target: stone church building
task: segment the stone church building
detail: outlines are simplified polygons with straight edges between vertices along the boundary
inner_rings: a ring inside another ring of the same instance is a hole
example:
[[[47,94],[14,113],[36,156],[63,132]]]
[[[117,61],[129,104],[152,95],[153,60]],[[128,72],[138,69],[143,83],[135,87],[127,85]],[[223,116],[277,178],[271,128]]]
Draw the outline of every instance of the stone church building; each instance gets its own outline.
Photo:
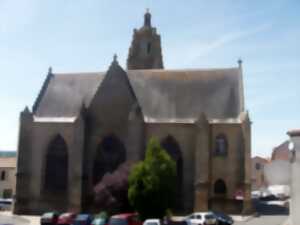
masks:
[[[105,173],[114,171],[122,163],[126,161],[136,162],[144,158],[147,141],[155,136],[176,162],[177,168],[177,188],[176,202],[177,208],[183,212],[202,211],[213,209],[235,212],[240,211],[247,212],[251,207],[250,197],[251,183],[251,123],[244,106],[243,74],[241,60],[236,67],[229,68],[176,70],[164,69],[160,36],[151,24],[151,16],[148,11],[144,17],[144,25],[139,29],[134,29],[133,38],[129,51],[126,70],[119,65],[116,56],[106,72],[57,74],[50,70],[31,110],[26,107],[20,116],[20,125],[18,149],[16,196],[14,210],[18,214],[37,214],[54,209],[62,211],[73,210],[81,211],[87,209],[92,203],[91,199],[94,185],[99,182]]]

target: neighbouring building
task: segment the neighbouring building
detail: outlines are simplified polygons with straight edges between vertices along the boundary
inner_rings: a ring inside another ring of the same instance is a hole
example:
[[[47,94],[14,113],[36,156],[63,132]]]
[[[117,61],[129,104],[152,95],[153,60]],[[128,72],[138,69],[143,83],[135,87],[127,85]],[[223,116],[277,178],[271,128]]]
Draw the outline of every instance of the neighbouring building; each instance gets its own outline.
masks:
[[[291,169],[290,158],[290,153],[289,149],[290,141],[284,141],[283,143],[273,149],[271,157],[271,160],[265,167],[264,173],[266,181],[267,181],[268,185],[284,185],[289,186],[290,182]]]
[[[288,140],[284,142],[278,146],[274,148],[272,154],[271,159],[272,161],[276,160],[280,160],[289,161],[289,146],[290,142]]]
[[[0,198],[13,198],[15,192],[16,178],[16,159],[15,155],[11,152],[1,152],[0,150]]]
[[[291,152],[291,203],[290,216],[291,222],[292,223],[288,225],[298,225],[300,221],[300,213],[299,215],[300,207],[300,181],[299,177],[300,171],[300,129],[298,130],[292,130],[288,132],[288,134],[294,146],[294,148]]]
[[[258,156],[256,156],[252,158],[252,190],[258,190],[267,186],[267,183],[265,177],[264,171],[265,165],[269,163],[270,162],[266,159]]]
[[[89,210],[93,205],[93,188],[102,178],[105,173],[114,171],[120,164],[126,161],[136,162],[144,158],[146,144],[150,138],[156,137],[176,162],[177,168],[176,209],[183,212],[202,211],[213,209],[231,212],[249,212],[251,208],[251,123],[244,105],[243,73],[241,59],[236,66],[231,68],[175,70],[164,69],[160,36],[151,23],[151,16],[148,11],[144,17],[144,25],[139,29],[134,29],[132,42],[128,52],[127,69],[120,67],[116,55],[106,72],[57,74],[50,69],[31,111],[27,106],[20,116],[20,129],[18,149],[16,198],[14,213],[37,214],[50,210],[66,211],[70,209],[80,210]],[[242,201],[236,199],[236,192],[243,195]]]

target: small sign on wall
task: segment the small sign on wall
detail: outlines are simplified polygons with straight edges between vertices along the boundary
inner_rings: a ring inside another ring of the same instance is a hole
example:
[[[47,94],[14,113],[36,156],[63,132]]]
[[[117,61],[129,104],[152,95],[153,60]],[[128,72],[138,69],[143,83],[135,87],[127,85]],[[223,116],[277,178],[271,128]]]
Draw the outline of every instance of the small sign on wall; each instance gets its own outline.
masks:
[[[236,200],[243,200],[244,198],[244,193],[242,189],[238,189],[238,191],[237,189],[234,195]]]

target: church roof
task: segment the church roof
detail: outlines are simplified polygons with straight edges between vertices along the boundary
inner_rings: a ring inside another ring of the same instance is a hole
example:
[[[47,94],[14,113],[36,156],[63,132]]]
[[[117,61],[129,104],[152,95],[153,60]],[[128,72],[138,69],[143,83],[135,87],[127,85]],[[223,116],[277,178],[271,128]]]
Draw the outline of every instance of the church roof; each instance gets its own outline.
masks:
[[[41,98],[37,104],[37,107],[34,113],[36,117],[70,117],[77,116],[80,111],[83,104],[87,107],[88,106],[103,78],[105,73],[99,73],[77,73],[71,74],[52,74],[50,79],[45,87],[45,90],[41,90],[42,95]]]
[[[194,120],[198,118],[201,112],[204,112],[209,119],[218,118],[216,119],[237,118],[241,111],[243,111],[243,96],[241,72],[240,68],[230,68],[226,69],[215,69],[193,70],[131,70],[127,71],[130,82],[137,97],[146,121],[166,121],[170,120],[173,121],[185,119]]]
[[[145,122],[166,121],[195,121],[203,111],[209,119],[220,119],[237,118],[243,109],[243,96],[241,72],[240,68],[228,68],[226,69],[181,70],[127,70],[126,72],[130,83],[144,115]],[[45,87],[41,90],[42,96],[38,100],[36,108],[34,112],[37,121],[44,117],[51,122],[51,118],[65,118],[77,116],[81,110],[83,103],[87,108],[106,74],[104,73],[76,73],[74,74],[52,74]]]

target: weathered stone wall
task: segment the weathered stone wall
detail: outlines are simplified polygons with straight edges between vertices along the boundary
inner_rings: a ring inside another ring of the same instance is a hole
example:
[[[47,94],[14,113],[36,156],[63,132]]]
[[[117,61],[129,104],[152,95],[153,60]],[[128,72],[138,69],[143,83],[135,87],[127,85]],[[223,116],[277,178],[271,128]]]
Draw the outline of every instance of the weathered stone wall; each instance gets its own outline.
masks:
[[[66,210],[70,209],[75,210],[80,210],[81,200],[81,186],[82,166],[83,134],[84,127],[81,118],[73,123],[33,122],[31,126],[30,140],[28,140],[30,148],[30,157],[26,157],[26,152],[22,150],[22,145],[19,149],[19,160],[22,165],[18,169],[18,176],[24,176],[23,181],[17,185],[17,191],[15,213],[22,214],[37,214],[54,209],[59,210]],[[54,194],[46,193],[44,187],[44,180],[46,156],[49,144],[56,135],[61,135],[64,139],[66,143],[68,151],[68,187],[67,196],[57,196]],[[23,184],[27,191],[22,191]],[[22,166],[24,166],[26,170],[23,172]],[[26,202],[23,206],[22,202]]]
[[[183,210],[189,212],[193,211],[194,205],[194,169],[195,165],[194,163],[195,155],[194,157],[195,149],[195,124],[167,123],[153,123],[151,124],[146,124],[146,143],[153,137],[154,137],[161,141],[169,135],[176,140],[180,147],[183,159],[183,193],[182,193],[184,201],[183,202]]]
[[[242,135],[241,125],[237,123],[238,124],[224,124],[213,124],[211,130],[212,128],[211,139],[211,161],[212,161],[210,170],[211,174],[210,182],[210,190],[209,195],[212,203],[211,207],[214,208],[229,212],[237,212],[241,210],[241,206],[235,202],[235,195],[238,190],[244,190],[244,155],[245,150]],[[215,155],[213,152],[216,147],[216,138],[219,134],[223,134],[227,138],[228,146],[227,150],[227,154],[223,156],[219,155]],[[221,202],[218,195],[214,193],[214,187],[215,183],[219,179],[221,179],[225,182],[227,191],[226,196],[222,196]]]
[[[136,161],[141,159],[141,150],[144,145],[143,130],[143,119],[132,90],[125,72],[116,62],[113,62],[95,96],[88,110],[87,115],[86,141],[84,157],[84,182],[83,184],[85,197],[84,198],[84,208],[89,207],[92,201],[93,185],[93,169],[95,157],[100,143],[107,136],[113,135],[121,141],[126,150],[126,159],[132,161]]]

